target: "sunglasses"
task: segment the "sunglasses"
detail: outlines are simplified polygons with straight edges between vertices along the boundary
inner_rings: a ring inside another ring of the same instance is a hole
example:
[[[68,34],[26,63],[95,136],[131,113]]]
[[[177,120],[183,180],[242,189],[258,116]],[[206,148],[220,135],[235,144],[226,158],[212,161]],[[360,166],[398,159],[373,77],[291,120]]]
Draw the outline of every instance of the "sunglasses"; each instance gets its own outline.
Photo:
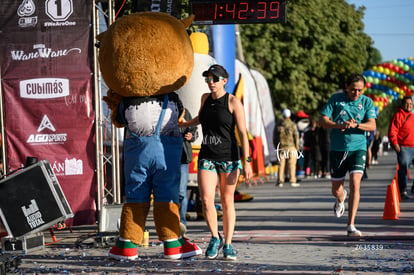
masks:
[[[212,75],[214,76],[209,76],[205,77],[205,81],[206,83],[210,83],[212,81],[215,83],[220,81],[221,80],[226,79],[223,77],[219,77]]]

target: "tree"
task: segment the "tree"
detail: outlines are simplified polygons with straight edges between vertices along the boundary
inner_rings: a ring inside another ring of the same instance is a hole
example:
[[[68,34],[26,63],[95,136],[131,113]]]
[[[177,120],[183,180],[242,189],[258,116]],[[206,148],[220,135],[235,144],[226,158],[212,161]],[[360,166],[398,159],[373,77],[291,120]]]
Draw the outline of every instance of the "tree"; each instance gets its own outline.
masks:
[[[381,55],[377,49],[373,47],[373,40],[363,32],[364,26],[362,21],[365,9],[364,7],[357,8],[343,0],[287,0],[287,24],[260,24],[240,25],[240,30],[245,61],[248,66],[261,72],[267,80],[270,87],[275,109],[289,108],[296,111],[301,109],[310,114],[317,114],[333,92],[342,88],[344,81],[350,73],[357,72],[361,73],[365,70],[381,62]],[[135,2],[131,0],[116,0],[116,12],[123,5],[118,16],[131,13]],[[188,0],[182,0],[182,16],[187,17]],[[193,30],[202,30],[207,26],[193,26]]]
[[[287,0],[287,24],[267,24],[245,25],[240,26],[244,54],[246,63],[261,72],[268,81],[275,107],[279,109],[287,107],[296,111],[301,109],[310,114],[317,114],[332,93],[341,88],[348,74],[355,72],[361,73],[370,64],[369,57],[376,58],[371,38],[363,32],[364,25],[362,21],[364,8],[357,9],[343,0],[297,0],[293,1]]]

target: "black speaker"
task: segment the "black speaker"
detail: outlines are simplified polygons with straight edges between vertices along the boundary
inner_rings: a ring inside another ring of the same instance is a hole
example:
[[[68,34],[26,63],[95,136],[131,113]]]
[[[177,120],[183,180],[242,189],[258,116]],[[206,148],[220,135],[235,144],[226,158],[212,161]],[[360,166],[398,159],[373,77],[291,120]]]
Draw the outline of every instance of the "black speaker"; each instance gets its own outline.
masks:
[[[70,207],[55,175],[52,168],[46,159],[23,169],[0,181],[0,216],[9,236],[17,238],[44,230],[58,223],[74,216]]]

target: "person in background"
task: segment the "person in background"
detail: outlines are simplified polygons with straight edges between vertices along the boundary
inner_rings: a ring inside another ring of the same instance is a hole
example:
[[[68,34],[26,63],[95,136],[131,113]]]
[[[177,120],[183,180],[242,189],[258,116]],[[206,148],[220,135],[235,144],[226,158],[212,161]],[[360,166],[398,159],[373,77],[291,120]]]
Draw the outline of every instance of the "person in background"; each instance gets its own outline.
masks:
[[[413,108],[413,102],[411,97],[407,96],[402,99],[401,105],[391,119],[389,126],[388,135],[391,146],[397,154],[398,168],[398,184],[401,197],[402,200],[407,200],[409,197],[406,190],[408,178],[407,173],[409,166],[414,158],[414,116],[412,112]]]
[[[285,169],[287,164],[290,185],[293,187],[298,187],[301,185],[297,183],[296,174],[296,167],[297,161],[299,154],[298,152],[299,148],[299,135],[296,124],[291,120],[291,111],[288,109],[284,109],[282,113],[283,119],[279,121],[275,127],[274,132],[273,139],[274,145],[276,149],[277,159],[279,163],[277,186],[282,187],[284,183],[285,179]]]
[[[372,148],[372,159],[371,164],[373,165],[377,165],[378,163],[378,156],[380,153],[380,149],[382,142],[382,138],[379,131],[376,131],[374,140]]]
[[[365,78],[360,74],[351,74],[345,84],[345,91],[332,95],[321,111],[320,125],[331,130],[331,150],[330,154],[331,170],[332,193],[336,200],[334,207],[334,213],[337,218],[341,217],[345,211],[345,200],[347,196],[347,192],[344,186],[345,176],[349,172],[349,184],[350,192],[348,204],[348,215],[347,236],[362,236],[362,232],[355,227],[355,220],[360,199],[360,186],[366,163],[366,157],[367,145],[365,132],[376,130],[376,114],[372,99],[362,94],[366,84]]]
[[[320,126],[318,127],[319,145],[321,157],[321,166],[322,178],[325,178],[330,179],[330,164],[329,160],[330,148],[330,129],[327,129],[323,127]]]
[[[202,125],[203,139],[199,155],[198,168],[198,184],[201,198],[204,217],[211,234],[211,238],[205,254],[208,259],[214,259],[219,255],[219,250],[223,247],[224,258],[228,260],[236,260],[237,256],[231,244],[236,221],[236,212],[234,202],[234,196],[239,176],[242,170],[245,179],[249,180],[252,176],[251,158],[249,154],[249,143],[247,133],[244,108],[240,100],[234,96],[226,92],[225,87],[229,77],[228,73],[222,65],[215,64],[202,73],[211,93],[202,94],[200,109],[198,115],[190,121],[180,123],[181,127]],[[215,205],[215,192],[218,181],[220,190],[220,196],[223,214],[223,223],[224,241],[218,230],[217,213]],[[238,145],[235,133],[237,127],[241,145],[241,151]]]
[[[304,140],[304,134],[305,130],[309,127],[310,122],[309,115],[304,112],[303,110],[299,110],[296,114],[291,116],[292,121],[294,121],[297,127],[299,138],[299,152],[303,152]],[[301,178],[305,176],[305,172],[304,157],[303,155],[299,155],[301,156],[297,159],[296,172],[297,182],[301,182]]]
[[[366,163],[363,176],[363,179],[368,179],[368,175],[367,170],[368,169],[371,167],[372,159],[372,148],[374,140],[374,135],[375,131],[367,131],[366,134],[367,153],[366,158]]]
[[[383,149],[383,153],[384,155],[388,155],[390,145],[389,143],[389,139],[387,135],[384,135],[382,139]]]
[[[192,147],[191,143],[197,139],[198,135],[197,128],[195,127],[188,127],[184,128],[180,128],[182,133],[183,139],[183,148],[181,160],[181,174],[179,194],[179,200],[180,206],[179,210],[180,214],[180,222],[181,234],[184,236],[186,232],[187,228],[186,212],[188,207],[187,188],[188,181],[189,177],[189,165],[193,158]],[[188,121],[192,119],[192,117],[188,110],[185,107],[184,120]]]
[[[303,146],[305,162],[305,176],[307,177],[314,176],[315,179],[322,176],[321,168],[321,164],[322,156],[321,155],[319,139],[317,122],[311,117],[309,126],[306,130],[304,134],[304,142]]]

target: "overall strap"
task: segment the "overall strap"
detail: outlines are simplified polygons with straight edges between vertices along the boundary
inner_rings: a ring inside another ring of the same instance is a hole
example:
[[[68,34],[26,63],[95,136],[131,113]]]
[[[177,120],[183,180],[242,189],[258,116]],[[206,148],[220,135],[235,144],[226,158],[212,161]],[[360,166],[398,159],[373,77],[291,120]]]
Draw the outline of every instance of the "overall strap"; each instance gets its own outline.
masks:
[[[159,135],[162,124],[168,104],[168,94],[164,95],[164,100],[161,113],[156,127],[154,135]]]

